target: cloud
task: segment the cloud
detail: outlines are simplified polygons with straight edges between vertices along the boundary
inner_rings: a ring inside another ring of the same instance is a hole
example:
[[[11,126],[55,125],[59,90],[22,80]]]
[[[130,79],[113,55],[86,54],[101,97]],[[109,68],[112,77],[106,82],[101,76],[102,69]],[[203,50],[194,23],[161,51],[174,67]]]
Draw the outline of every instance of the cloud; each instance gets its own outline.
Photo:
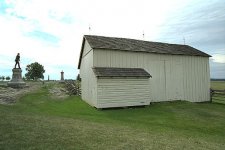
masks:
[[[43,41],[48,42],[55,44],[58,44],[60,40],[60,38],[56,36],[49,33],[37,30],[34,30],[34,31],[26,33],[25,35],[29,37],[38,39]]]
[[[186,5],[186,3],[178,5],[179,6],[174,7],[173,13],[170,14],[165,23],[161,25],[162,29],[161,32],[168,35],[169,36],[177,36],[179,35],[183,36],[191,34],[193,37],[191,38],[196,38],[196,34],[198,38],[198,36],[203,36],[208,35],[206,34],[213,35],[209,32],[209,28],[214,33],[221,33],[220,30],[224,31],[223,27],[225,19],[225,15],[223,7],[225,3],[223,2],[225,1],[198,0],[191,0]],[[166,34],[168,33],[174,33],[172,34]],[[197,34],[193,33],[197,32]]]
[[[74,40],[76,40],[78,36],[82,37],[82,30],[78,35],[76,29],[76,25],[72,24],[73,22],[73,16],[71,16],[66,8],[62,7],[62,1],[60,5],[54,6],[55,1],[51,1],[51,4],[46,5],[45,1],[17,1],[13,0],[8,2],[8,4],[5,3],[5,8],[4,15],[0,15],[0,20],[1,26],[0,30],[1,36],[0,34],[1,46],[0,44],[1,54],[5,54],[3,55],[13,57],[19,52],[21,53],[21,64],[24,68],[28,63],[32,63],[36,61],[41,63],[47,68],[46,72],[50,72],[53,74],[52,70],[56,71],[55,69],[51,69],[52,66],[60,64],[61,65],[68,65],[72,68],[76,68],[76,62],[78,62],[78,58],[76,57],[79,53],[81,41],[78,39],[79,43],[74,44]],[[4,68],[9,68],[10,72],[14,61],[14,57],[4,61]],[[77,44],[77,48],[73,46]],[[3,68],[1,65],[1,71]]]
[[[218,63],[225,63],[225,54],[216,54],[212,55],[212,61]],[[225,71],[225,68],[224,69]]]
[[[145,34],[145,40],[168,42],[183,44],[183,36],[185,39],[186,43],[210,54],[221,54],[225,45],[223,39],[225,39],[225,33],[224,24],[225,24],[224,2],[219,0],[212,1],[208,0],[176,0],[170,1],[160,0],[156,1],[142,0],[139,1],[135,0],[111,0],[107,1],[103,0],[83,0],[79,1],[73,0],[7,0],[0,2],[0,38],[1,42],[0,46],[1,54],[10,59],[8,63],[4,63],[6,68],[11,68],[10,62],[14,63],[14,57],[19,51],[21,54],[21,62],[24,67],[28,64],[37,61],[46,67],[46,73],[57,78],[60,71],[65,68],[65,75],[69,74],[68,78],[74,78],[78,72],[77,67],[83,34],[90,34],[119,37],[123,37],[139,39],[143,39],[143,31]],[[91,31],[87,30],[90,24]]]
[[[213,62],[211,59],[210,61],[210,74],[211,78],[225,79],[225,63],[219,63]]]
[[[0,1],[0,14],[4,14],[5,13],[7,8],[8,8],[8,5],[4,2],[6,1]]]

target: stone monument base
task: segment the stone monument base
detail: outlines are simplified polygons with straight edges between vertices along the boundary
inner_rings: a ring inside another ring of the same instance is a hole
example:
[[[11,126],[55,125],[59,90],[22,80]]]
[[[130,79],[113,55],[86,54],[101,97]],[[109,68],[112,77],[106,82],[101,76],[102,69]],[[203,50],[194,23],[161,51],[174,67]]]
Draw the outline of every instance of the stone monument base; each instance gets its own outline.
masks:
[[[23,88],[27,85],[26,84],[22,79],[22,70],[19,68],[16,68],[12,69],[12,71],[13,73],[11,81],[8,82],[8,86],[14,88]]]

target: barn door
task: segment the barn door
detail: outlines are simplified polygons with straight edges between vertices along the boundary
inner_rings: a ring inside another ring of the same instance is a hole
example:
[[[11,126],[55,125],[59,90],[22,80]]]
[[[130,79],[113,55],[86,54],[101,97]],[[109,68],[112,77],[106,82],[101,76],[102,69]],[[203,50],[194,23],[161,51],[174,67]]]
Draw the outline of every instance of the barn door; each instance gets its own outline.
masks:
[[[152,78],[150,80],[150,88],[152,92],[151,93],[151,99],[154,101],[163,101],[176,100],[180,100],[184,99],[183,96],[183,91],[184,93],[183,86],[183,70],[182,66],[181,61],[173,60],[163,60],[159,61],[152,61],[151,64],[149,64],[151,67]]]
[[[165,69],[165,87],[166,99],[169,100],[182,100],[183,98],[183,69],[180,61],[165,61],[164,65]]]
[[[165,83],[165,62],[163,61],[153,61],[148,65],[151,66],[151,72],[152,78],[150,80],[151,99],[151,100],[156,102],[157,101],[166,101],[166,95],[165,88],[166,90]]]

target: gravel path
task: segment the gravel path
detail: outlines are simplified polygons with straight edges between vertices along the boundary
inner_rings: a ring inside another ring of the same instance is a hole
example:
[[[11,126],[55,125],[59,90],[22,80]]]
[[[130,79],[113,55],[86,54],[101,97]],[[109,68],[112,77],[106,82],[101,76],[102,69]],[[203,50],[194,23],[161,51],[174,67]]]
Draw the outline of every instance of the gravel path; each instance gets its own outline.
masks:
[[[31,83],[26,83],[27,86],[26,87],[21,89],[17,89],[11,88],[6,86],[6,84],[2,85],[0,85],[0,104],[12,105],[13,104],[23,95],[30,92],[37,90],[41,87],[43,86],[42,82],[29,82]],[[54,86],[50,88],[49,89],[49,94],[53,99],[60,100],[58,99],[62,100],[68,97],[68,92],[65,88],[65,87],[56,82]]]
[[[15,103],[19,98],[21,96],[27,93],[31,92],[40,88],[42,84],[40,83],[27,83],[27,86],[24,88],[20,89],[16,89],[5,86],[0,86],[0,104],[7,104],[9,105]]]
[[[55,99],[64,99],[68,97],[69,95],[68,96],[68,92],[64,87],[60,87],[56,86],[54,87],[50,89],[49,88],[49,92],[52,98]]]

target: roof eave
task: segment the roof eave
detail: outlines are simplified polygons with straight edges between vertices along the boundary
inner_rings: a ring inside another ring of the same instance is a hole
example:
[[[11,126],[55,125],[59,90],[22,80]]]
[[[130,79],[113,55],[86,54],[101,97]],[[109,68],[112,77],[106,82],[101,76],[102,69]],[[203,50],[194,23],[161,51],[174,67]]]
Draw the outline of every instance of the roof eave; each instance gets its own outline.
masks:
[[[81,63],[83,52],[83,50],[86,38],[85,37],[84,35],[83,37],[82,44],[80,52],[79,60],[78,65],[78,69],[80,69]]]
[[[152,76],[102,76],[96,75],[97,78],[152,78]]]
[[[180,54],[176,53],[178,54],[174,54],[163,52],[154,52],[146,51],[142,50],[144,51],[130,50],[123,49],[111,48],[110,49],[99,47],[93,47],[93,49],[99,50],[97,49],[102,50],[110,50],[115,51],[113,50],[120,51],[124,51],[133,52],[148,53],[156,54],[169,55],[176,55],[191,56],[195,56],[208,57],[212,57],[212,56],[208,54],[203,52],[201,52],[205,54],[204,55],[202,54],[203,55],[198,54],[200,55],[195,54],[197,55]]]

